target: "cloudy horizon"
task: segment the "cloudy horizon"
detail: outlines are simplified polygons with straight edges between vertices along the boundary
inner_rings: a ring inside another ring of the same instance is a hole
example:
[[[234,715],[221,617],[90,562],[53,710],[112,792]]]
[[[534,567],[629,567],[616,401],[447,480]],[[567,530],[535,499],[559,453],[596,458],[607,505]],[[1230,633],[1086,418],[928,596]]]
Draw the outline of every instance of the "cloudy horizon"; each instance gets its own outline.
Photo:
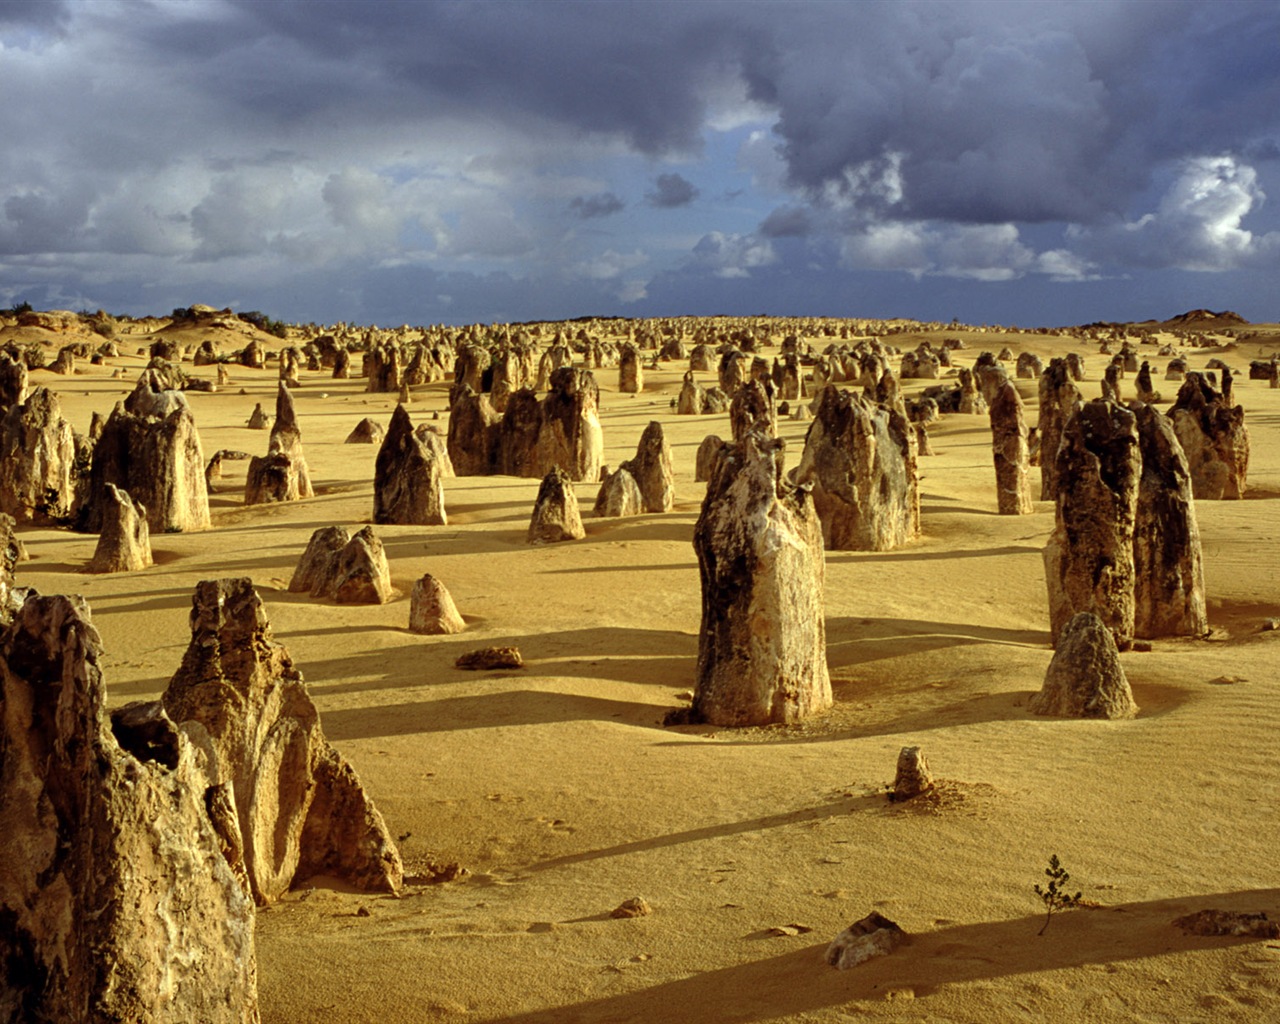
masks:
[[[1190,308],[1232,309],[1253,321],[1279,321],[1280,217],[1266,198],[1280,187],[1280,4],[982,2],[865,4],[624,2],[496,3],[0,0],[0,302],[142,315],[200,302],[300,321],[419,324],[716,314],[897,317],[1035,326],[1169,317]]]

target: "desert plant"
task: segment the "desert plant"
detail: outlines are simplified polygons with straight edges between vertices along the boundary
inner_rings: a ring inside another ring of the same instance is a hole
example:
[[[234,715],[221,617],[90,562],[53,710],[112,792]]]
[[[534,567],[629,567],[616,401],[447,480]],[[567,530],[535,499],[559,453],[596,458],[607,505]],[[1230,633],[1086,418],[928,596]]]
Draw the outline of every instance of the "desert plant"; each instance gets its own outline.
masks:
[[[1048,885],[1044,888],[1038,883],[1034,885],[1034,891],[1044,904],[1046,909],[1046,920],[1037,934],[1042,935],[1048,926],[1053,914],[1057,911],[1079,906],[1082,898],[1082,892],[1076,892],[1073,896],[1064,890],[1070,878],[1069,873],[1062,867],[1056,854],[1050,856],[1048,868],[1044,872],[1049,879]]]

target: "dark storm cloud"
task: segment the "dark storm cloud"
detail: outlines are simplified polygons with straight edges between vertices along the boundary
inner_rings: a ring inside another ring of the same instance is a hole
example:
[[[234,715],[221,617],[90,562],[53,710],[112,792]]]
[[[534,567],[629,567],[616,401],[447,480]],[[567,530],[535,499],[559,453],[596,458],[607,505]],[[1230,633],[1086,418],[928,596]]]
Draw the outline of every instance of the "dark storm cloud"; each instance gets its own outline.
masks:
[[[625,208],[625,202],[612,192],[606,191],[592,195],[576,197],[570,202],[570,210],[583,219],[591,219],[605,217],[619,212]]]
[[[812,218],[810,213],[804,206],[789,205],[773,210],[760,225],[760,232],[764,235],[772,238],[801,237],[807,235],[812,227]]]
[[[62,0],[0,0],[0,34],[6,30],[23,29],[42,31],[58,30],[64,25],[68,17],[68,5]]]
[[[514,123],[526,118],[560,124],[578,132],[621,137],[639,152],[658,154],[699,148],[708,85],[731,74],[736,52],[742,48],[745,28],[715,9],[670,2],[623,4],[577,0],[555,3],[450,4],[340,0],[324,3],[320,17],[314,3],[244,0],[236,5],[261,35],[284,41],[314,66],[331,68],[346,87],[381,92],[395,110],[484,113]],[[297,88],[270,96],[270,103],[296,103]]]
[[[698,188],[681,175],[673,172],[659,175],[656,180],[654,189],[645,194],[646,203],[658,209],[675,209],[692,203],[699,195]]]

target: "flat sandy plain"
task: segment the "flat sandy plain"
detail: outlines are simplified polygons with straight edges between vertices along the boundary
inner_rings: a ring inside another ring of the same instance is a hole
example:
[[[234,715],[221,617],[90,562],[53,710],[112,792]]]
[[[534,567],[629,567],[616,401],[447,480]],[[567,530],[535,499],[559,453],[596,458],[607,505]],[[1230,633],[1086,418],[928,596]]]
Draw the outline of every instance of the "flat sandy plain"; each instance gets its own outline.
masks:
[[[84,575],[95,537],[26,527],[18,584],[87,596],[105,645],[110,702],[157,698],[182,658],[193,586],[203,578],[250,575],[321,711],[325,733],[354,765],[400,843],[411,881],[399,897],[359,895],[319,879],[257,916],[261,1016],[266,1024],[374,1022],[938,1021],[1272,1021],[1280,1019],[1280,942],[1184,936],[1170,921],[1202,907],[1279,912],[1280,634],[1259,629],[1280,607],[1280,392],[1246,376],[1262,345],[1243,343],[1226,351],[1190,350],[1193,370],[1217,355],[1234,365],[1253,445],[1246,500],[1197,503],[1213,632],[1208,640],[1157,640],[1152,651],[1121,656],[1141,713],[1125,722],[1047,720],[1025,711],[1051,657],[1041,552],[1054,521],[1049,502],[1024,517],[998,517],[987,418],[949,415],[930,430],[937,456],[921,460],[923,539],[891,553],[829,552],[826,561],[827,650],[836,703],[830,714],[803,727],[737,730],[660,725],[693,686],[701,591],[691,539],[705,485],[694,483],[694,451],[707,433],[728,434],[728,416],[677,417],[670,406],[685,366],[649,371],[642,395],[619,395],[616,369],[598,370],[607,464],[628,458],[648,421],[662,420],[676,460],[677,502],[672,513],[609,521],[589,518],[597,486],[578,484],[587,539],[535,548],[524,541],[538,480],[501,477],[446,479],[447,527],[379,527],[400,596],[382,607],[339,606],[285,591],[313,529],[370,521],[375,447],[342,443],[362,416],[388,421],[396,399],[305,369],[295,399],[317,497],[286,505],[243,506],[244,462],[231,462],[211,498],[212,531],[153,536],[156,566],[120,576]],[[271,410],[278,374],[232,366],[229,388],[190,396],[207,458],[220,447],[265,454],[268,434],[244,427],[256,401]],[[35,370],[30,383],[54,388],[79,431],[132,388],[148,338],[122,337],[120,358],[65,378]],[[897,921],[913,938],[895,954],[840,973],[822,962],[828,940],[873,909]],[[408,633],[408,592],[424,571],[445,581],[469,627],[442,639]],[[967,339],[966,365],[984,349],[1086,354],[1086,397],[1098,395],[1105,357],[1071,337],[945,332]],[[900,747],[918,743],[942,782],[937,800],[896,806],[885,799]],[[1061,914],[1040,938],[1041,906],[1031,888],[1056,852],[1092,907]],[[488,644],[518,644],[525,670],[469,674],[452,667],[459,653]],[[410,415],[447,424],[447,382],[415,390]],[[449,884],[417,884],[430,862],[461,862],[471,875]],[[632,895],[653,905],[649,917],[613,921],[608,912]],[[783,420],[790,465],[798,459],[806,424]],[[1153,347],[1143,347],[1168,402],[1176,391]],[[1035,381],[1018,381],[1034,425]]]

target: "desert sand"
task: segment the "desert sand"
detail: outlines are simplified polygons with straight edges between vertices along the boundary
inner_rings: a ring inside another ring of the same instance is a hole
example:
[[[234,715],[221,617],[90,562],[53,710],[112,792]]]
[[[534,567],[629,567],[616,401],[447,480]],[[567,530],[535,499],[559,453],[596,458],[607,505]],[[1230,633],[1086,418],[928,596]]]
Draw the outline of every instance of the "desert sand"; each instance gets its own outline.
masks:
[[[370,522],[375,446],[342,443],[363,416],[387,424],[397,399],[305,368],[294,396],[316,497],[287,504],[243,506],[245,462],[228,462],[210,497],[211,531],[153,535],[154,567],[120,575],[85,575],[96,537],[27,526],[17,584],[87,597],[103,641],[110,702],[158,698],[183,656],[194,584],[209,577],[250,576],[319,707],[326,736],[352,763],[399,841],[409,879],[400,896],[370,896],[318,879],[257,915],[261,1017],[266,1024],[443,1022],[770,1021],[1263,1021],[1280,1019],[1280,942],[1185,936],[1171,920],[1207,906],[1279,914],[1280,632],[1260,630],[1280,609],[1280,391],[1247,379],[1248,361],[1275,350],[1280,331],[1226,349],[1190,349],[1192,370],[1219,356],[1238,369],[1235,400],[1245,406],[1253,449],[1245,500],[1198,503],[1212,635],[1164,641],[1121,656],[1140,711],[1132,721],[1054,721],[1025,710],[1051,659],[1042,551],[1053,524],[1053,504],[1036,500],[1031,516],[998,516],[987,417],[951,415],[929,428],[936,456],[921,459],[923,538],[897,551],[827,553],[826,627],[835,709],[804,726],[735,730],[661,724],[693,688],[701,590],[691,539],[705,485],[694,482],[694,451],[707,433],[729,436],[728,415],[676,416],[671,406],[686,364],[648,370],[642,394],[619,395],[616,369],[597,370],[607,464],[628,459],[649,420],[662,420],[675,457],[677,500],[672,512],[611,520],[590,518],[596,484],[575,485],[588,536],[582,541],[531,547],[524,539],[539,480],[496,476],[446,479],[447,527],[379,526],[399,596],[384,606],[342,606],[285,591],[312,530]],[[257,401],[271,409],[278,371],[230,366],[230,386],[190,395],[206,458],[221,448],[264,454],[268,435],[244,426]],[[54,388],[78,431],[133,388],[148,335],[121,336],[120,357],[64,377],[37,369],[30,383]],[[893,954],[842,972],[824,965],[823,949],[837,932],[874,909],[899,923],[912,939]],[[1086,355],[1085,397],[1098,396],[1105,357],[1075,337],[951,330],[920,336],[965,338],[964,366],[984,350]],[[460,635],[428,637],[407,632],[409,592],[425,571],[444,581],[469,626]],[[899,749],[921,745],[940,784],[937,794],[900,805],[886,799]],[[1032,890],[1055,853],[1089,906],[1060,914],[1041,937],[1042,907]],[[493,643],[519,646],[525,669],[474,673],[452,667],[458,654]],[[448,382],[413,389],[413,423],[448,417]],[[806,423],[781,419],[790,466],[800,457]],[[651,915],[617,921],[609,912],[634,895],[651,904]],[[458,862],[470,873],[458,881],[428,885],[432,865]],[[1168,403],[1176,392],[1153,348],[1143,348]],[[1036,421],[1036,381],[1018,380],[1030,424]]]

